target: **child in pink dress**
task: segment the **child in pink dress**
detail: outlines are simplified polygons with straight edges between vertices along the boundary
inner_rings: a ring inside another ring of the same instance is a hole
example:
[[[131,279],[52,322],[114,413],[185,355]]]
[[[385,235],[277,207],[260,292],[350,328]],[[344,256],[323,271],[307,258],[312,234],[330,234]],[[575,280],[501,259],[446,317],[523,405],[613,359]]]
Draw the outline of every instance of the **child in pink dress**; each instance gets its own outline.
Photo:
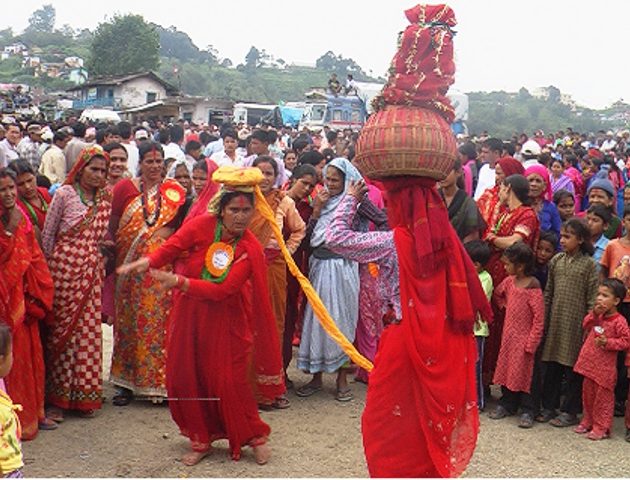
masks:
[[[522,242],[517,242],[504,251],[503,259],[508,276],[495,290],[494,299],[498,306],[505,309],[505,320],[497,364],[492,383],[501,385],[502,396],[497,407],[490,414],[490,418],[499,419],[516,414],[520,405],[521,413],[519,428],[532,428],[538,407],[532,394],[531,395],[535,355],[543,334],[544,326],[544,304],[543,295],[539,281],[533,276],[534,268],[534,254],[531,248]]]
[[[616,360],[618,352],[630,348],[630,329],[624,317],[616,309],[626,296],[626,289],[622,282],[616,279],[605,279],[599,286],[595,307],[584,319],[583,326],[586,338],[574,368],[575,372],[584,376],[583,387],[583,417],[580,423],[575,429],[575,433],[584,434],[591,440],[600,440],[609,437],[612,428],[614,405],[614,389],[617,378]]]

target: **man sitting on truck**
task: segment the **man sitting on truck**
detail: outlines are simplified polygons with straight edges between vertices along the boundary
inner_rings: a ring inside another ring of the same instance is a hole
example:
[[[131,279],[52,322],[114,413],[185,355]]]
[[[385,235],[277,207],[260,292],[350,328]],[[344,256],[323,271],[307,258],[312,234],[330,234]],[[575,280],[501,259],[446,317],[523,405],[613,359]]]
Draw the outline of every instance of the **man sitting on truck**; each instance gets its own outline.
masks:
[[[342,87],[338,79],[337,80],[337,75],[336,73],[332,73],[330,78],[328,82],[328,88],[331,93],[336,96],[342,91]]]

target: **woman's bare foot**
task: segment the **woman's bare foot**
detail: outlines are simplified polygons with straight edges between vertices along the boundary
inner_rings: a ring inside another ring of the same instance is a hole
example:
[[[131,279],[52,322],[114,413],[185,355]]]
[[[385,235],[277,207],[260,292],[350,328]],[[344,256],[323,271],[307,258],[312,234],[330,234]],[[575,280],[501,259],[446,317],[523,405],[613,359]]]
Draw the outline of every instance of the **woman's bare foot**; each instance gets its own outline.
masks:
[[[265,465],[269,461],[271,454],[271,450],[269,446],[265,443],[260,445],[253,447],[253,450],[256,462],[260,465]]]
[[[181,460],[184,465],[189,466],[193,466],[199,463],[200,461],[211,453],[211,450],[207,450],[202,452],[195,451],[188,452],[184,455]]]

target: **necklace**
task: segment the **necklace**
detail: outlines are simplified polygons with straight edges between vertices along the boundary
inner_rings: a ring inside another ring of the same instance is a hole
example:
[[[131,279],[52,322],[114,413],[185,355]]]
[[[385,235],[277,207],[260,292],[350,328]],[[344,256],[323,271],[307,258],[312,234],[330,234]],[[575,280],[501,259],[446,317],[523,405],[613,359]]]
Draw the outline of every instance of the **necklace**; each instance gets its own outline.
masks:
[[[215,229],[215,233],[213,242],[207,250],[204,265],[201,276],[205,280],[215,283],[222,283],[227,276],[233,263],[235,248],[242,236],[242,234],[233,240],[231,245],[228,243],[220,241],[223,226],[221,221],[218,221]]]
[[[91,207],[96,205],[96,195],[93,200],[86,200],[84,193],[81,188],[79,183],[75,183],[75,188],[79,196],[82,203],[86,206]]]
[[[144,190],[144,185],[141,179],[139,184],[142,202],[143,216],[145,223],[148,227],[152,227],[156,224],[158,219],[160,215],[162,200],[161,196],[158,191],[155,211],[151,215],[148,209],[148,194]]]
[[[29,215],[34,224],[38,224],[38,218],[34,208],[32,204],[27,200],[23,198],[23,202],[29,212]],[[40,200],[41,206],[40,210],[45,214],[48,209],[48,205],[44,198],[38,192],[38,196]]]

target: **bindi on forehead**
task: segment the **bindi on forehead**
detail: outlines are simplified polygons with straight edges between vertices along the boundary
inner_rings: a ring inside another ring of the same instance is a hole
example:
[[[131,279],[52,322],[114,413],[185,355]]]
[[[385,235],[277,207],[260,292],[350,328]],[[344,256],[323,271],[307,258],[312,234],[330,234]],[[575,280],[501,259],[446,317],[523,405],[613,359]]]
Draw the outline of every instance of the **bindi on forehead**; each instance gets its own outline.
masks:
[[[246,208],[247,206],[247,202],[244,196],[239,196],[238,199],[238,204],[239,208]]]

